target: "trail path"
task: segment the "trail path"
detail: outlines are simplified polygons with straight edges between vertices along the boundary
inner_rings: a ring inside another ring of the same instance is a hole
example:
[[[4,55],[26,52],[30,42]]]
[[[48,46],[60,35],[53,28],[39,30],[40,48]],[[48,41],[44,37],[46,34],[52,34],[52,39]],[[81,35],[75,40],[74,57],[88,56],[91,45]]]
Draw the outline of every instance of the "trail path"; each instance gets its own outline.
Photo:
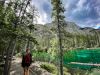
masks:
[[[10,71],[10,75],[23,75],[23,68],[21,66],[21,58],[16,58],[16,59],[12,61],[12,63]],[[41,68],[40,65],[42,63],[38,62],[36,62],[32,63],[32,65],[30,67],[30,75],[52,75],[52,74]]]

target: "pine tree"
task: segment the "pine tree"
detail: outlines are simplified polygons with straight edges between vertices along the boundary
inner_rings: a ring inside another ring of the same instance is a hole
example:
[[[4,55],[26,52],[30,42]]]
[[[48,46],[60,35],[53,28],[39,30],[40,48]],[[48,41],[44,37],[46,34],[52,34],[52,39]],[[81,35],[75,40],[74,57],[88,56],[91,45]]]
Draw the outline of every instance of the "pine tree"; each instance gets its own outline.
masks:
[[[62,29],[64,25],[64,20],[65,16],[64,18],[64,12],[65,10],[62,4],[61,0],[51,0],[51,2],[53,6],[52,16],[53,20],[57,26],[58,31],[57,29],[58,33],[59,45],[59,54],[58,52],[59,58],[59,68],[60,72],[59,70],[60,73],[58,74],[63,75],[63,55],[62,42],[62,33],[63,33]]]

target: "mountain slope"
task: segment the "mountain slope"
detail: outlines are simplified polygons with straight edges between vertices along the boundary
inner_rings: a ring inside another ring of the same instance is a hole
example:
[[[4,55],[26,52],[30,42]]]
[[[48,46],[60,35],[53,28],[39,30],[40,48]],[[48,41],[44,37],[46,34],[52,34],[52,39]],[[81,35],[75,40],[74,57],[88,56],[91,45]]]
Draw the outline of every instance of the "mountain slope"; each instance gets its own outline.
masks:
[[[66,47],[70,47],[68,48],[73,47],[77,47],[75,48],[80,47],[87,47],[85,48],[90,47],[100,47],[100,31],[99,29],[95,29],[88,27],[82,28],[75,24],[76,23],[70,22],[66,22],[64,26],[63,32],[61,32],[65,34],[63,35],[62,36],[62,37],[64,41],[64,46]],[[40,25],[35,25],[35,26],[37,30],[35,32],[35,36],[38,41],[40,44],[41,45],[43,45],[40,47],[48,47],[49,44],[50,46],[50,40],[52,40],[52,38],[56,38],[57,36],[57,31],[58,33],[57,29],[57,25],[56,27],[55,23],[48,23],[50,24]]]

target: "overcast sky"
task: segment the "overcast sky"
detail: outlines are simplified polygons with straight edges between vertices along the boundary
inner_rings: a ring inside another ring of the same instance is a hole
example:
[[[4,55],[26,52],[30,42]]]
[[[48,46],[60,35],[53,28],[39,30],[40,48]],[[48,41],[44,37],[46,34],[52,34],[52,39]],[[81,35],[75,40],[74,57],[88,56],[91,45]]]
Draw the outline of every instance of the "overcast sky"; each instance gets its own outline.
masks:
[[[65,9],[66,10],[64,15],[65,15],[67,21],[75,22],[76,24],[82,27],[91,27],[98,28],[100,25],[100,0],[62,0],[64,5]],[[35,5],[38,10],[40,14],[40,18],[38,18],[38,23],[43,24],[52,22],[51,21],[51,10],[52,12],[50,0],[34,0],[32,1],[34,5]]]

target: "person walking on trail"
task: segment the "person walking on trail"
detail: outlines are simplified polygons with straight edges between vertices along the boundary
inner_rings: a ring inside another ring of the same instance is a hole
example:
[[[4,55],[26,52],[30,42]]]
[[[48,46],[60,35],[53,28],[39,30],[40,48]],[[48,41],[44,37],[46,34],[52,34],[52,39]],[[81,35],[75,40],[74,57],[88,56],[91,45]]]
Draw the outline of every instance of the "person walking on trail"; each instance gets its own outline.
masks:
[[[22,62],[22,66],[24,70],[24,75],[29,75],[29,66],[31,65],[32,61],[32,56],[29,49],[26,49],[26,53],[24,55],[23,53]]]

